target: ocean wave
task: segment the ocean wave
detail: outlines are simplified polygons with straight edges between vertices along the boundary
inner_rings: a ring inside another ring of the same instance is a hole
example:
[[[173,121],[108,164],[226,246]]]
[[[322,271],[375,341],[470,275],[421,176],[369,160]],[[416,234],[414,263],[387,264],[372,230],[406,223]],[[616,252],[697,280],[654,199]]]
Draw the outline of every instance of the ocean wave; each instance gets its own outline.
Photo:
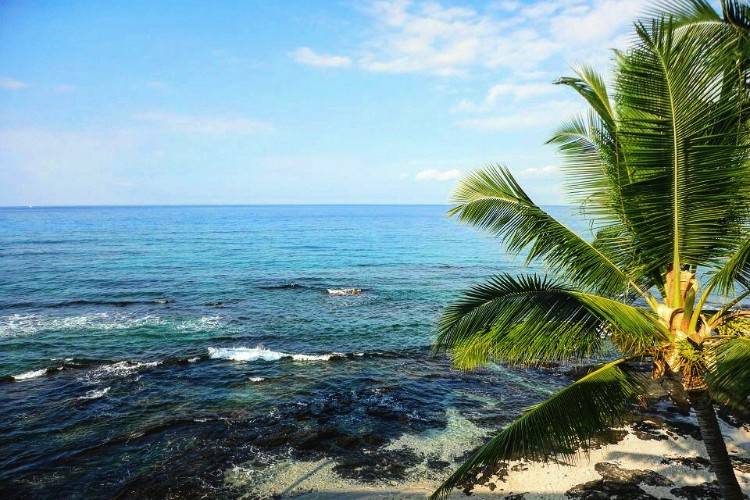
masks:
[[[17,375],[13,375],[12,378],[17,381],[30,379],[37,378],[43,376],[47,374],[48,370],[46,367],[41,369],[28,371]]]
[[[101,389],[96,389],[88,391],[85,395],[79,397],[78,400],[84,400],[97,399],[107,394],[112,387],[106,387]]]
[[[259,286],[260,289],[267,290],[282,290],[295,289],[299,289],[310,288],[299,284],[295,282],[289,282],[289,283],[269,285],[265,285]]]
[[[125,307],[135,305],[169,304],[174,302],[174,299],[162,298],[157,299],[143,300],[96,300],[80,299],[49,303],[41,302],[21,302],[5,304],[1,307],[8,309],[19,308],[46,308],[53,309],[80,306],[98,306]]]
[[[235,361],[255,361],[259,360],[268,361],[276,361],[287,358],[297,361],[327,361],[333,358],[342,358],[346,356],[344,353],[310,354],[290,353],[278,352],[258,346],[253,348],[245,347],[220,348],[212,347],[208,348],[209,357],[212,359],[225,359]]]
[[[223,317],[216,315],[211,316],[203,316],[199,318],[184,320],[176,323],[174,328],[180,331],[193,330],[214,330],[223,324]]]
[[[143,369],[157,366],[163,363],[162,361],[140,362],[125,360],[103,365],[93,369],[85,374],[84,378],[97,380],[102,378],[117,377],[124,377],[130,375]]]
[[[254,383],[256,383],[264,381],[266,379],[263,377],[250,377],[248,380]]]
[[[172,357],[154,361],[114,360],[109,360],[85,358],[50,358],[51,364],[45,368],[30,371],[15,375],[0,377],[0,382],[11,382],[39,377],[45,375],[52,376],[64,371],[73,370],[79,372],[78,380],[85,381],[97,381],[104,378],[124,377],[146,369],[158,366],[187,365],[207,358],[203,356],[194,356],[190,357]]]
[[[185,319],[169,319],[151,314],[140,316],[122,313],[99,312],[73,316],[50,316],[34,314],[15,314],[0,317],[0,337],[4,337],[34,334],[41,331],[56,330],[95,330],[104,331],[142,327],[171,326],[180,331],[191,330],[214,330],[223,324],[222,318],[216,315]]]

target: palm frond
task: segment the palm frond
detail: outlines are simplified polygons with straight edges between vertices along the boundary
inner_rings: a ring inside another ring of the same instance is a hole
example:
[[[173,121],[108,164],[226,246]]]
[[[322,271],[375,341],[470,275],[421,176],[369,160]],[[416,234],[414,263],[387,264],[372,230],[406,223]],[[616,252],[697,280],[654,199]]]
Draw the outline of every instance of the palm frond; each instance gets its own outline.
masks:
[[[661,0],[654,3],[650,8],[646,10],[647,14],[655,18],[668,17],[672,19],[676,27],[691,25],[712,23],[719,24],[724,23],[721,14],[715,10],[711,3],[705,0]]]
[[[547,143],[556,145],[563,158],[564,185],[572,200],[580,204],[587,215],[603,224],[607,224],[621,221],[623,216],[620,197],[620,185],[627,183],[627,172],[621,168],[619,151],[613,131],[592,111],[586,115],[574,118],[557,129]]]
[[[556,144],[564,159],[565,186],[574,201],[580,203],[588,215],[597,221],[601,220],[605,223],[622,222],[624,215],[621,206],[621,186],[629,182],[630,175],[623,160],[617,137],[617,122],[616,109],[611,102],[604,78],[590,67],[584,66],[576,70],[576,77],[562,77],[556,83],[568,86],[584,98],[591,109],[586,116],[576,118],[565,124],[553,134],[547,143]]]
[[[609,97],[604,78],[590,66],[582,66],[574,70],[577,77],[562,77],[554,83],[568,86],[581,95],[610,130],[615,129],[616,117],[615,112]]]
[[[621,58],[616,80],[619,123],[618,135],[628,166],[634,173],[633,181],[623,188],[623,197],[628,225],[635,233],[636,251],[651,269],[668,269],[672,266],[705,264],[719,259],[736,246],[750,203],[747,193],[748,163],[748,139],[746,129],[738,126],[742,119],[742,103],[724,96],[725,65],[722,55],[727,43],[722,37],[711,37],[708,29],[699,33],[708,36],[675,36],[672,24],[662,18],[647,26],[639,24],[635,27],[639,42]]]
[[[623,369],[623,358],[603,365],[526,412],[523,416],[512,423],[486,444],[445,481],[432,495],[433,499],[446,497],[455,486],[465,479],[475,466],[492,466],[501,461],[522,458],[534,460],[546,460],[552,457],[572,460],[579,449],[586,450],[595,434],[621,424],[634,398],[642,389],[640,379]]]
[[[718,401],[746,410],[750,408],[750,331],[744,336],[738,336],[733,338],[721,339],[711,343],[711,355],[708,374],[706,378],[711,392]]]
[[[636,280],[645,289],[649,289],[654,286],[660,287],[662,283],[661,274],[649,272],[646,265],[640,261],[639,255],[635,250],[637,246],[634,240],[634,235],[623,223],[615,223],[598,229],[592,245],[605,255],[621,269],[627,269],[631,279]]]
[[[750,31],[750,7],[743,0],[721,0],[722,8],[721,12],[716,11],[711,3],[706,0],[659,0],[646,13],[655,18],[667,18],[671,19],[676,29],[684,28],[709,27],[716,29],[735,29],[743,31]]]
[[[641,309],[609,298],[588,293],[536,275],[516,276],[502,274],[471,288],[458,300],[446,308],[439,323],[435,350],[452,350],[456,366],[469,369],[491,360],[522,364],[531,364],[555,361],[581,360],[602,352],[607,337],[623,352],[630,354],[641,354],[650,350],[660,341],[666,339],[666,333],[654,315]]]
[[[628,275],[584,239],[555,219],[534,203],[518,184],[506,168],[498,165],[475,172],[462,180],[454,193],[454,201],[458,204],[449,212],[463,221],[479,227],[501,237],[509,251],[516,253],[528,249],[527,262],[542,259],[560,277],[581,286],[594,288],[600,292],[615,293],[625,293],[629,286]]]
[[[735,282],[742,284],[746,289],[750,289],[750,239],[747,239],[737,250],[724,264],[722,268],[712,277],[716,290],[720,293],[726,296],[734,291]]]

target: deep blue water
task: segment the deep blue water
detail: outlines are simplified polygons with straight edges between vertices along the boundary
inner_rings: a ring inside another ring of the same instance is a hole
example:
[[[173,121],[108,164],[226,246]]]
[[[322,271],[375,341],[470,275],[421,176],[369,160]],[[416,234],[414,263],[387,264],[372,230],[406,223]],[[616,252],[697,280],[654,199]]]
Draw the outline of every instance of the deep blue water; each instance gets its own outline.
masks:
[[[445,428],[452,412],[488,431],[497,428],[567,380],[553,371],[494,368],[466,374],[452,370],[445,357],[432,357],[429,350],[440,309],[462,289],[497,272],[518,272],[524,260],[505,255],[499,243],[446,217],[446,206],[252,206],[240,207],[0,208],[0,496],[51,498],[69,497],[228,496],[253,492],[254,485],[227,484],[225,472],[240,463],[262,480],[269,465],[282,458],[303,461],[331,458],[340,477],[372,484],[403,479],[420,465],[447,473],[451,467],[419,452],[390,457],[387,445],[402,436]],[[360,296],[330,296],[327,288],[362,287]],[[550,211],[577,227],[567,208],[552,207]],[[384,465],[396,461],[406,469]]]

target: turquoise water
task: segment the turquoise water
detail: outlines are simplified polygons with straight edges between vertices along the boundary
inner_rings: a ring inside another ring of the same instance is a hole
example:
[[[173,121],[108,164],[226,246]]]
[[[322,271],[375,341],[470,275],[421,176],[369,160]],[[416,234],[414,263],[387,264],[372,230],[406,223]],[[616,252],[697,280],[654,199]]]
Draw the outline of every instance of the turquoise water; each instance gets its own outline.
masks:
[[[258,481],[280,459],[302,462],[329,459],[340,477],[369,484],[400,481],[424,468],[448,473],[453,464],[411,449],[394,456],[388,444],[407,436],[446,428],[453,413],[487,431],[497,428],[567,380],[555,371],[491,369],[466,374],[452,370],[444,357],[433,358],[429,352],[439,311],[463,288],[496,272],[517,272],[524,261],[505,255],[499,243],[446,217],[446,206],[251,206],[241,207],[0,208],[0,495],[6,497],[70,497],[234,495],[253,492],[258,483],[228,484],[225,472],[241,463]],[[363,289],[358,296],[331,296],[327,290],[348,287]],[[567,208],[553,207],[549,210],[576,226]]]

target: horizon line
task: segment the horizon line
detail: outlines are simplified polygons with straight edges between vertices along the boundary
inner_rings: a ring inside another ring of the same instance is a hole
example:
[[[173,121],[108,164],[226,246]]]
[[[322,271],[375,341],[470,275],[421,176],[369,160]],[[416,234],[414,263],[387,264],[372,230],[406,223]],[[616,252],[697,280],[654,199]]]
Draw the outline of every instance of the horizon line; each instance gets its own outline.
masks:
[[[326,206],[451,206],[451,203],[255,203],[223,204],[193,204],[187,203],[185,204],[85,204],[77,205],[73,204],[55,205],[48,205],[44,204],[36,205],[0,205],[0,209],[25,209],[48,208],[142,208],[195,207],[261,207]],[[568,204],[545,204],[543,203],[539,206],[575,206]]]

